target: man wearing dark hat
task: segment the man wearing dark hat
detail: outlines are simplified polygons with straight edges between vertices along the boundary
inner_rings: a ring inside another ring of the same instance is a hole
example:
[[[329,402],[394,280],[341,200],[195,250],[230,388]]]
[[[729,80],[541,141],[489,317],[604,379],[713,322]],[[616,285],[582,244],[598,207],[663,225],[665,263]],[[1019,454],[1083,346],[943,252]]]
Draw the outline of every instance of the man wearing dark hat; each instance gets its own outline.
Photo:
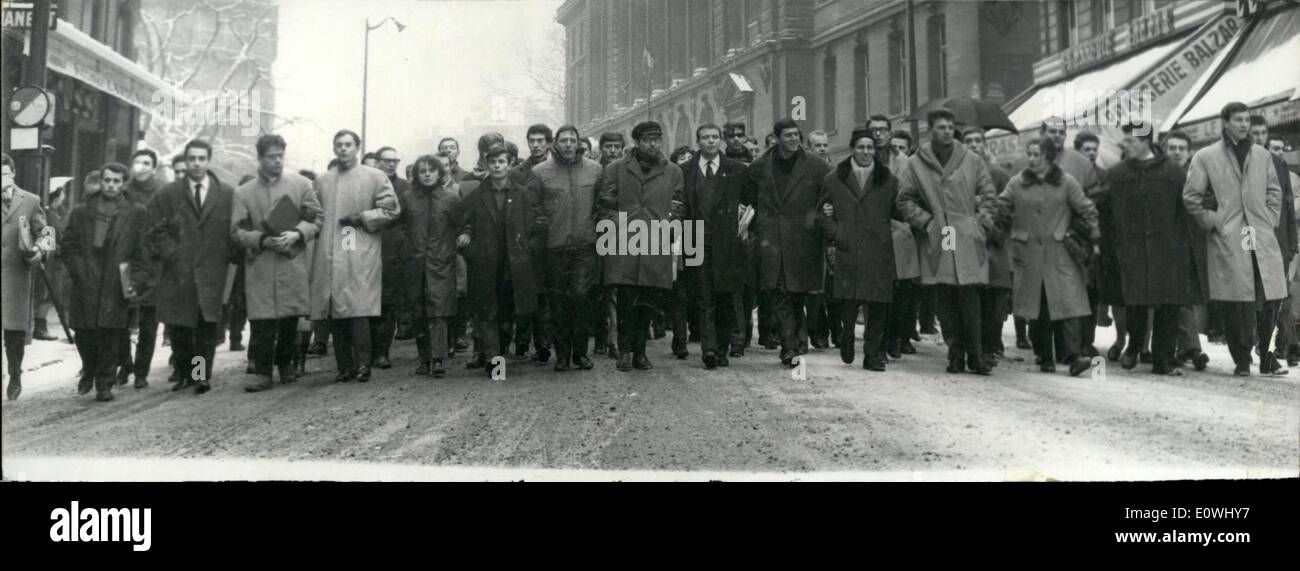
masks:
[[[626,157],[610,163],[603,171],[598,205],[601,222],[597,226],[597,253],[602,259],[605,284],[615,287],[619,352],[617,366],[620,371],[653,368],[646,355],[646,343],[650,317],[660,298],[672,289],[674,277],[673,259],[669,244],[645,235],[642,244],[658,244],[659,248],[644,252],[633,252],[634,233],[643,228],[653,232],[656,226],[681,217],[684,210],[683,176],[679,167],[666,160],[661,150],[663,131],[658,122],[648,121],[636,125],[632,134],[635,146]],[[623,245],[622,235],[631,238]]]
[[[801,129],[791,118],[783,118],[775,123],[773,130],[779,141],[775,150],[764,155],[753,163],[747,172],[746,194],[752,196],[755,213],[750,229],[758,243],[761,289],[771,292],[773,307],[781,332],[781,360],[788,368],[795,365],[793,359],[801,350],[800,331],[803,327],[805,306],[808,295],[824,291],[824,239],[820,206],[824,179],[832,167],[821,158],[803,151]]]

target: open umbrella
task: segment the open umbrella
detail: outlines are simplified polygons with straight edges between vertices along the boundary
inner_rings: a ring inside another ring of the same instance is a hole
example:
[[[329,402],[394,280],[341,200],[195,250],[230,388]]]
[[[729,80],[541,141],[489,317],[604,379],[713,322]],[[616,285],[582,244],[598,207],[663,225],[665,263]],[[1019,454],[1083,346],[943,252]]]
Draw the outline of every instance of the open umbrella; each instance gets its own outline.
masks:
[[[986,129],[1001,129],[1018,134],[1018,131],[1007,115],[998,104],[985,100],[961,96],[936,99],[928,102],[912,113],[906,120],[911,121],[923,121],[930,110],[942,107],[949,109],[955,114],[957,123],[972,126],[976,126]]]

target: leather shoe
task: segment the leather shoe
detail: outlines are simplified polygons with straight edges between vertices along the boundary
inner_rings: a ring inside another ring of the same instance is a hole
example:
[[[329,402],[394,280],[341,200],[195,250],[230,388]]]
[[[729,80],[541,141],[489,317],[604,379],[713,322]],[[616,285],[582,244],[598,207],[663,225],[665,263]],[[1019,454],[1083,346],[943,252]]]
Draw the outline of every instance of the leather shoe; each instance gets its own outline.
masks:
[[[781,354],[781,361],[784,366],[788,368],[793,368],[796,366],[793,359],[797,356],[797,352],[792,349],[789,350],[783,350]]]
[[[136,375],[134,381],[134,389],[143,389],[148,387],[149,385],[146,377]]]
[[[116,383],[118,386],[122,386],[126,385],[129,379],[130,374],[129,370],[125,367],[121,367],[116,375]]]
[[[287,366],[283,367],[277,367],[281,384],[287,384],[295,382],[298,378],[297,368],[292,366]]]
[[[177,382],[172,388],[172,392],[178,392],[184,390],[193,386],[194,382],[187,378],[183,378]]]
[[[646,355],[643,353],[638,353],[633,356],[633,361],[632,363],[634,368],[640,370],[648,370],[653,368],[653,366]]]
[[[104,378],[95,378],[96,400],[102,402],[112,401],[114,397],[112,393],[112,388],[115,383],[115,379],[112,377],[108,377]]]
[[[21,376],[19,375],[11,374],[8,386],[6,390],[6,395],[9,400],[17,400],[22,392]]]
[[[1091,368],[1091,359],[1084,357],[1078,357],[1070,364],[1069,371],[1070,376],[1076,377]]]
[[[844,342],[839,348],[842,362],[846,364],[852,364],[855,359],[855,348],[853,342]]]
[[[549,348],[545,346],[539,346],[536,351],[533,359],[540,364],[548,363],[551,357],[551,352]]]
[[[358,382],[368,382],[371,378],[371,368],[368,366],[360,366],[355,376],[355,380]]]
[[[479,352],[474,352],[470,359],[466,364],[467,369],[485,368],[487,361],[483,353]]]
[[[267,375],[257,375],[257,381],[247,385],[243,388],[245,392],[252,393],[264,391],[272,389],[274,386],[271,376]]]
[[[818,336],[810,339],[810,343],[814,348],[821,349],[825,349],[829,347],[829,343],[827,337]]]
[[[1239,364],[1235,366],[1234,371],[1234,376],[1244,377],[1248,377],[1251,375],[1248,362],[1247,364]]]
[[[355,373],[350,371],[339,371],[334,379],[334,383],[344,383],[352,381],[354,377]]]
[[[1138,353],[1132,352],[1124,352],[1120,360],[1122,369],[1130,370],[1136,367],[1140,358]]]
[[[1201,352],[1191,358],[1193,366],[1196,371],[1204,371],[1207,367],[1210,359],[1208,354]]]
[[[950,374],[959,374],[964,372],[965,368],[962,359],[950,359],[947,367],[946,372]]]
[[[900,344],[899,348],[899,352],[903,354],[916,354],[917,352],[916,348],[912,344],[910,340],[903,340]]]
[[[717,365],[720,367],[729,367],[729,361],[727,355],[720,353],[719,352],[718,357]]]
[[[744,347],[734,347],[729,351],[729,356],[739,358],[744,356]]]
[[[577,355],[572,358],[572,368],[578,370],[591,370],[594,366],[593,362],[585,355]]]
[[[83,395],[88,394],[94,387],[94,377],[84,377],[79,378],[78,385],[78,394]]]
[[[883,372],[887,369],[884,361],[878,358],[876,359],[868,359],[864,357],[863,365],[863,369],[872,371]]]
[[[1047,373],[1052,373],[1056,372],[1056,366],[1054,362],[1045,362],[1040,364],[1040,372]]]
[[[1024,350],[1032,349],[1032,345],[1027,338],[1017,337],[1016,342],[1016,348]]]
[[[1107,356],[1107,360],[1112,362],[1121,360],[1124,348],[1124,344],[1120,343],[1116,343],[1109,348],[1106,355]]]
[[[387,355],[380,355],[374,359],[373,367],[384,370],[389,369],[393,366],[392,365]]]
[[[430,375],[435,378],[440,378],[444,377],[446,373],[446,369],[442,360],[440,359],[434,359],[431,367]]]
[[[632,362],[632,355],[629,353],[618,353],[617,359],[616,370],[624,372],[631,371],[633,367]]]
[[[413,374],[423,376],[431,374],[431,363],[425,361],[420,363],[420,364],[414,372]]]
[[[717,367],[717,354],[714,350],[709,350],[704,353],[703,358],[703,364],[706,369],[713,369]]]
[[[569,371],[571,367],[570,359],[563,355],[557,355],[553,370],[559,372]]]
[[[247,349],[240,340],[235,339],[230,342],[229,349],[232,352],[243,351]]]
[[[325,343],[317,342],[313,342],[309,347],[307,351],[307,355],[315,355],[320,356],[328,354],[328,349]]]
[[[194,383],[195,390],[195,394],[200,395],[212,390],[209,382],[205,380],[196,380]]]
[[[886,351],[889,358],[896,360],[901,359],[901,341],[896,339],[888,343]]]

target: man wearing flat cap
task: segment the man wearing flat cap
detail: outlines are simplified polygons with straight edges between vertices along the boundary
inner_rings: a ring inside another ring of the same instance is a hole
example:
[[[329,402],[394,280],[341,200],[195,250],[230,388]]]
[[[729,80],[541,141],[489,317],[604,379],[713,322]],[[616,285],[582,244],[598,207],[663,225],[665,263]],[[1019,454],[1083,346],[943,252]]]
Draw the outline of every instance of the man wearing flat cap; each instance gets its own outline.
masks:
[[[597,254],[602,257],[604,282],[615,288],[619,352],[616,368],[621,371],[653,368],[646,355],[646,340],[650,317],[660,298],[672,290],[674,276],[673,258],[667,242],[647,235],[656,226],[681,217],[684,209],[683,175],[679,167],[666,160],[661,150],[663,131],[658,122],[648,121],[636,125],[632,134],[635,146],[626,156],[607,165],[602,173],[598,205]],[[621,236],[610,236],[610,232],[629,237],[627,247],[639,240],[633,235],[639,231],[647,232],[640,244],[657,244],[658,248],[645,252],[620,247]]]

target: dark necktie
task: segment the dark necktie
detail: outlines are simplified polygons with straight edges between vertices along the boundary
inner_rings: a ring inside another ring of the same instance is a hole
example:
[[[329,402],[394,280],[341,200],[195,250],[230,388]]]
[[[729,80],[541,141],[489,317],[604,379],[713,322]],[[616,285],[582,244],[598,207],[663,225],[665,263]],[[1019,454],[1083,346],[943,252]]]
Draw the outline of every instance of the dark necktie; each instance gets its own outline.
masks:
[[[195,184],[194,193],[194,200],[197,210],[201,210],[202,206],[201,190],[203,186],[201,182]]]
[[[707,165],[706,170],[706,178],[711,179],[715,175],[713,163],[711,160]]]

